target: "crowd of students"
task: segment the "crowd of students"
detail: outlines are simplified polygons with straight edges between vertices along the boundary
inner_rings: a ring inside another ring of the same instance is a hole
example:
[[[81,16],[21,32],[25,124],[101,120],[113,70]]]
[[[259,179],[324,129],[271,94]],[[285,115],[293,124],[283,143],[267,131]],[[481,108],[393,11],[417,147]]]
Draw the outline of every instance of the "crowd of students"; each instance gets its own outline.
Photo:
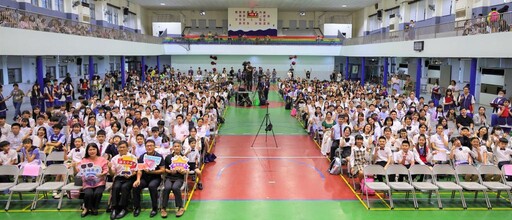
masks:
[[[433,166],[437,164],[451,164],[455,166],[461,164],[502,166],[511,163],[510,127],[503,124],[490,127],[490,115],[486,115],[486,109],[482,106],[475,110],[475,97],[469,93],[469,87],[465,86],[460,95],[453,97],[451,89],[455,87],[454,82],[447,91],[443,101],[435,100],[426,101],[423,97],[417,97],[414,91],[406,90],[398,92],[392,80],[392,89],[377,85],[367,84],[363,86],[357,81],[333,81],[305,80],[298,78],[291,78],[279,82],[280,92],[295,110],[297,119],[301,120],[310,134],[321,146],[321,154],[329,156],[331,161],[337,158],[347,165],[348,174],[360,183],[363,179],[363,168],[370,164],[377,164],[386,167],[392,164],[401,164],[408,167],[418,164]],[[509,100],[504,97],[504,90],[491,104],[495,107],[496,117],[506,120],[510,117]]]
[[[230,92],[229,82],[224,78],[216,80],[205,78],[199,81],[188,75],[177,76],[168,72],[169,67],[160,72],[156,69],[150,68],[146,74],[146,81],[142,82],[139,77],[133,77],[124,89],[114,85],[107,91],[105,86],[94,90],[90,88],[74,102],[71,93],[65,93],[64,103],[52,96],[55,87],[59,87],[59,82],[49,80],[43,90],[36,89],[42,100],[34,103],[32,111],[23,110],[13,124],[7,124],[5,114],[0,116],[0,165],[39,166],[45,167],[43,156],[58,152],[64,152],[63,163],[73,169],[77,175],[95,166],[98,170],[96,175],[79,177],[82,181],[83,207],[82,216],[97,215],[101,199],[107,183],[113,181],[109,203],[112,219],[123,218],[133,206],[133,216],[138,216],[141,211],[141,191],[145,188],[149,189],[151,200],[150,217],[154,217],[159,212],[162,217],[167,217],[167,205],[170,193],[174,194],[178,217],[184,214],[184,202],[181,195],[182,186],[187,183],[188,173],[193,173],[200,191],[203,187],[200,166],[219,124],[223,112],[228,103]],[[141,163],[145,163],[145,156],[158,157],[160,162],[152,169],[126,169],[119,161],[130,159]],[[188,158],[188,169],[172,166],[174,156],[182,156]],[[158,192],[160,186],[163,199],[159,207]],[[58,199],[61,195],[60,191],[54,191],[53,196]],[[9,177],[1,176],[0,181],[10,181]],[[6,99],[2,99],[0,105],[5,104]]]

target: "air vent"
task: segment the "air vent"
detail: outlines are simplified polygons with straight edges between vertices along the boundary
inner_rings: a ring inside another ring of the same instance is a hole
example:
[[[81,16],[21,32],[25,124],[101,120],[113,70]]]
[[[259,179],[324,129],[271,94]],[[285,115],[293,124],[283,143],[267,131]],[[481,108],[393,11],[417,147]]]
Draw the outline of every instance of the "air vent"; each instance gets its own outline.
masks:
[[[464,9],[456,11],[456,19],[466,19],[466,11],[467,10]]]

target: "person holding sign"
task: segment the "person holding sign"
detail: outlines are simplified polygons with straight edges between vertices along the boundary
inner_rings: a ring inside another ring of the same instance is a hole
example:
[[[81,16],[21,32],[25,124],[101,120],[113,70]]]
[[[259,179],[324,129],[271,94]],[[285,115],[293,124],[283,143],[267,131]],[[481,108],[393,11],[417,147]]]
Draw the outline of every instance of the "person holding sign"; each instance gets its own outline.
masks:
[[[128,152],[128,143],[125,141],[120,141],[118,145],[118,150],[119,154],[113,157],[108,165],[110,169],[110,175],[114,176],[114,180],[112,188],[111,197],[111,202],[112,210],[110,220],[123,218],[127,213],[128,199],[134,182],[136,178],[137,170],[137,159],[135,156]]]
[[[134,217],[139,216],[141,209],[141,192],[144,188],[148,187],[150,193],[152,208],[150,215],[151,218],[156,216],[158,208],[158,188],[161,182],[161,175],[165,172],[164,161],[161,155],[155,151],[155,142],[152,140],[147,140],[145,144],[146,152],[141,155],[138,160],[139,165],[143,164],[147,166],[143,169],[139,169],[137,173],[136,180],[133,184],[133,195],[134,209],[133,213]]]
[[[185,179],[185,175],[188,174],[189,169],[188,166],[188,159],[181,153],[182,149],[181,142],[175,141],[173,145],[173,153],[169,155],[165,158],[165,173],[167,174],[164,185],[163,198],[162,202],[161,217],[166,219],[167,215],[166,209],[169,199],[169,194],[172,190],[175,198],[175,204],[178,209],[176,213],[176,217],[181,217],[184,213],[184,206],[182,197],[181,192],[181,188],[183,184]]]
[[[90,212],[93,216],[98,214],[99,205],[102,198],[103,193],[105,189],[106,181],[106,176],[108,173],[108,162],[105,158],[100,156],[100,152],[98,147],[95,143],[91,143],[87,145],[85,152],[86,153],[83,159],[79,163],[73,162],[72,164],[74,168],[75,172],[80,173],[82,177],[83,184],[82,184],[84,195],[83,200],[84,204],[84,208],[81,214],[82,218],[83,217],[87,216]]]

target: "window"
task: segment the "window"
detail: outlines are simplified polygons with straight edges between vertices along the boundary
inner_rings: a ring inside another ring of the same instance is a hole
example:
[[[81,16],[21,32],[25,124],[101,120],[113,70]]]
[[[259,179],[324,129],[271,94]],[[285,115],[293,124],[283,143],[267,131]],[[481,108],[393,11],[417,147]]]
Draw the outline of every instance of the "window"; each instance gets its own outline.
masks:
[[[37,7],[39,7],[39,0],[31,0],[31,4]]]
[[[88,76],[89,71],[88,73],[89,69],[89,64],[84,64],[84,72],[87,73]],[[96,62],[94,65],[94,73],[92,74],[97,74],[98,72],[98,67]]]
[[[396,19],[397,19],[399,12],[399,8],[394,8],[396,9],[389,10],[384,13],[385,15],[384,21],[384,25],[382,26],[386,27],[390,25],[392,23],[391,20]]]
[[[8,69],[8,83],[11,84],[18,83],[22,83],[22,75],[21,68],[12,68]]]
[[[378,19],[376,14],[369,17],[369,31],[371,31],[378,30],[380,27],[381,21]]]
[[[90,5],[89,3],[90,12],[90,16],[91,20],[95,20],[96,19],[95,16],[95,5],[91,3]]]
[[[67,69],[67,65],[63,65],[59,66],[59,78],[65,78],[67,73],[68,73]]]
[[[442,0],[442,16],[444,16],[452,14],[453,3],[452,0]]]
[[[112,5],[107,5],[107,9],[106,14],[107,21],[108,23],[118,25],[119,21],[119,8],[111,6]]]
[[[56,2],[57,10],[61,12],[64,12],[64,0],[56,0]]]
[[[435,6],[434,0],[428,0],[428,2],[426,6],[427,7],[425,17],[425,19],[429,19],[434,17],[435,16],[436,4]]]
[[[127,13],[129,14],[125,16],[126,22],[125,21],[124,26],[135,30],[136,28],[136,15],[132,13]]]
[[[49,9],[52,9],[52,0],[41,0],[41,7]]]
[[[110,65],[110,72],[114,72],[115,68],[115,64],[113,63],[108,64]]]
[[[46,77],[49,78],[54,79],[58,78],[56,76],[56,67],[54,66],[46,66]]]
[[[417,21],[417,11],[419,2],[414,2],[416,3],[409,4],[409,10],[410,16],[410,20]]]

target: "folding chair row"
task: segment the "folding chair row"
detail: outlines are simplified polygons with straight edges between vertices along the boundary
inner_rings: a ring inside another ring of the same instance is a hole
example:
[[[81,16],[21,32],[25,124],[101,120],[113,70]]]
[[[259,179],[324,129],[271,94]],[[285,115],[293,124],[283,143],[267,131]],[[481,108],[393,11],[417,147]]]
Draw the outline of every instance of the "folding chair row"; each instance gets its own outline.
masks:
[[[439,209],[443,208],[440,196],[439,190],[445,190],[452,191],[452,200],[456,192],[460,193],[462,206],[465,210],[467,206],[463,191],[474,191],[476,200],[479,191],[483,192],[488,210],[492,208],[488,195],[488,191],[494,191],[498,194],[497,198],[500,198],[500,192],[505,191],[508,195],[509,200],[512,206],[512,196],[511,194],[512,184],[506,181],[504,168],[501,172],[496,166],[490,165],[483,165],[477,168],[471,165],[459,165],[454,168],[446,164],[434,166],[432,169],[425,165],[416,165],[412,166],[408,169],[402,165],[390,165],[385,169],[379,165],[370,165],[365,167],[363,172],[365,177],[370,176],[379,175],[386,176],[386,183],[382,182],[364,182],[366,188],[376,191],[388,192],[391,210],[394,208],[392,193],[394,191],[402,191],[411,192],[415,209],[419,207],[416,198],[416,190],[425,191],[429,191],[429,202],[433,192],[436,194]],[[398,182],[391,180],[390,176],[395,176],[402,175],[408,177],[408,182]],[[492,176],[500,176],[499,181],[484,181],[481,176]],[[465,176],[477,178],[478,182],[466,181],[462,181],[458,176]],[[423,181],[415,181],[412,177],[416,175],[424,175]],[[365,194],[368,207],[370,206],[368,190],[363,190]],[[431,181],[427,181],[426,177],[430,177]]]

